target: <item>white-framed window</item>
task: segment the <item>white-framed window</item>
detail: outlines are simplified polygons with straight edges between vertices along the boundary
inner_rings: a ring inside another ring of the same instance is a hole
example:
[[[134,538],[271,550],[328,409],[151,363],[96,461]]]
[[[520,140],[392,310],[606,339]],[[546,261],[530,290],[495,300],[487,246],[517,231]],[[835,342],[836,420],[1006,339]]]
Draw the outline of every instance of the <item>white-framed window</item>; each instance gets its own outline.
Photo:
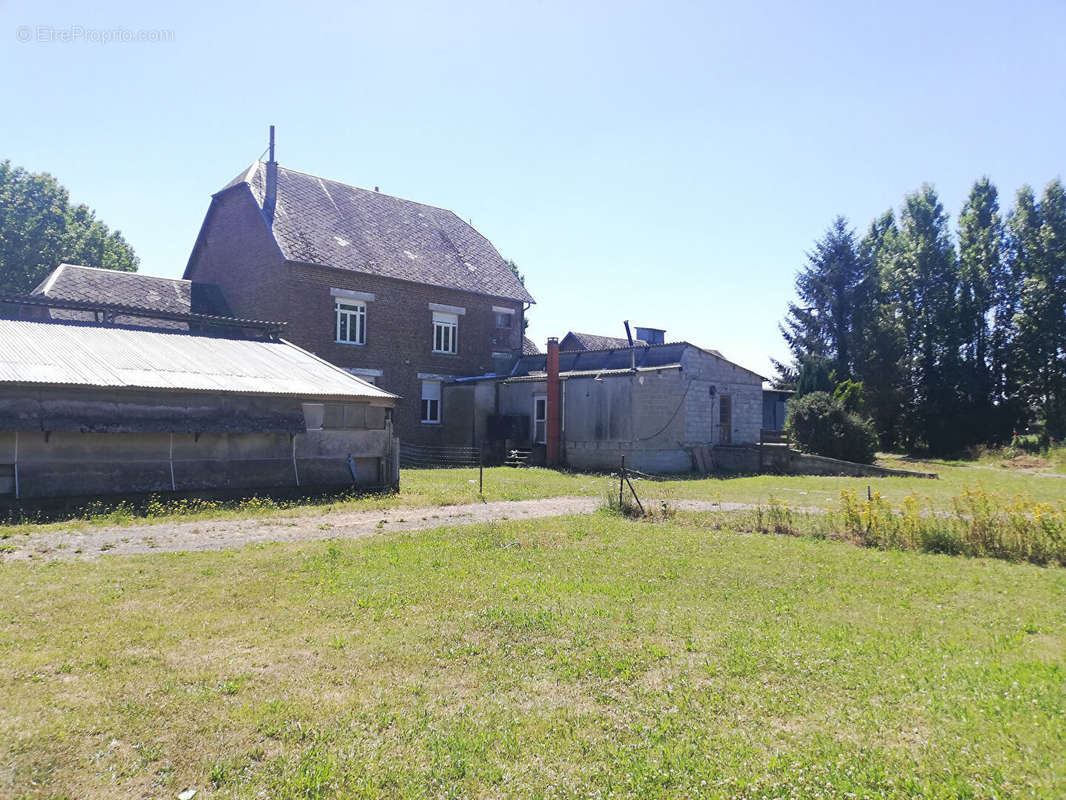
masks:
[[[514,324],[514,320],[516,313],[513,308],[494,306],[492,307],[495,317],[495,327],[498,329],[511,329]]]
[[[538,394],[533,396],[533,442],[536,444],[542,444],[546,443],[547,400],[545,394]]]
[[[367,382],[376,385],[378,380],[383,375],[383,371],[379,369],[361,368],[341,368],[348,373],[358,377]]]
[[[336,341],[340,343],[360,345],[364,345],[366,341],[366,302],[344,298],[336,298]]]
[[[441,417],[440,412],[441,382],[437,380],[423,380],[421,395],[421,422],[425,424],[439,424]]]
[[[433,353],[457,354],[458,314],[433,311]]]

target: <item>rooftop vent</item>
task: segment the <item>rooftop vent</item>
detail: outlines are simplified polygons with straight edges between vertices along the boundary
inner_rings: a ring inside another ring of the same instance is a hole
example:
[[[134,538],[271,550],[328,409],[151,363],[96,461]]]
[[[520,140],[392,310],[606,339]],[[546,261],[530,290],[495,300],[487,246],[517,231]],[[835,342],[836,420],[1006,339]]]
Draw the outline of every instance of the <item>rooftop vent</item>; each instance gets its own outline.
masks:
[[[647,327],[636,327],[636,337],[650,345],[665,344],[665,330]]]

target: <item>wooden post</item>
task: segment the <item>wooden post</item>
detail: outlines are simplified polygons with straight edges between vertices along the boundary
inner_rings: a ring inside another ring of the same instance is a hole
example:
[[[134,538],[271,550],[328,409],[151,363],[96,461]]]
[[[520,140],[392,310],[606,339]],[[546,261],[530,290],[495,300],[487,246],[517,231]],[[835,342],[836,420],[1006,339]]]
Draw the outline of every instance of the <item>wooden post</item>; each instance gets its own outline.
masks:
[[[483,478],[484,456],[484,443],[480,444],[479,457],[479,495],[483,495]]]
[[[625,456],[622,454],[621,459],[620,473],[619,494],[619,511],[621,511],[623,503],[623,493],[625,478]]]

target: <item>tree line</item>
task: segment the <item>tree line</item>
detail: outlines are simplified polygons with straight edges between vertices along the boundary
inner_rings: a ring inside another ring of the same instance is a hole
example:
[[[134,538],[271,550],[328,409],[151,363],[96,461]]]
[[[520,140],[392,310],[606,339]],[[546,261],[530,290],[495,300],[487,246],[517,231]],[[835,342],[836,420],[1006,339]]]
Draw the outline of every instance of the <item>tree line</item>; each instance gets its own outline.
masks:
[[[60,263],[71,263],[117,270],[136,271],[139,259],[120,232],[111,229],[97,218],[94,211],[84,204],[71,204],[68,191],[49,173],[31,173],[6,161],[0,161],[0,292],[21,294],[30,292]]]
[[[974,183],[953,230],[935,190],[929,184],[906,196],[898,213],[890,210],[874,220],[860,239],[844,217],[837,217],[814,246],[796,279],[797,301],[790,304],[780,329],[793,357],[792,364],[776,363],[779,385],[798,388],[798,394],[822,390],[851,396],[850,405],[872,419],[881,448],[944,454],[960,452],[979,443],[1002,443],[1027,425],[1039,425],[1047,437],[1061,439],[1066,433],[1066,193],[1060,180],[1050,182],[1039,198],[1029,186],[1021,187],[1009,211],[1002,213],[996,188],[987,177]]]

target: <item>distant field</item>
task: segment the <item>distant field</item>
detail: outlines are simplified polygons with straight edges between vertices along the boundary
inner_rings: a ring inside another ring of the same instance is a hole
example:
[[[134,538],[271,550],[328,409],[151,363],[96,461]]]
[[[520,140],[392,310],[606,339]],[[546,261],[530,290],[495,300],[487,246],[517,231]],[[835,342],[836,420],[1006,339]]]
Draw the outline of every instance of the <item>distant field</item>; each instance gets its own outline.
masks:
[[[601,513],[591,516],[457,528],[347,542],[261,546],[228,552],[112,557],[85,563],[0,565],[0,797],[172,797],[190,787],[203,798],[614,797],[965,798],[1066,797],[1066,571],[993,561],[862,549],[846,543],[715,530],[710,516],[682,515],[668,523],[629,522]],[[776,479],[743,479],[756,499]]]
[[[206,504],[193,501],[158,502],[151,508],[115,507],[103,502],[79,519],[61,522],[58,527],[67,528],[98,524],[139,524],[180,519],[216,519],[328,514],[332,512],[449,505],[502,500],[523,500],[559,496],[603,496],[613,483],[608,476],[560,472],[539,468],[517,469],[498,466],[484,471],[484,497],[478,495],[478,469],[403,469],[399,494],[328,498],[299,502],[278,503],[265,499],[239,504]],[[925,505],[947,510],[964,488],[980,486],[1009,498],[1022,492],[1035,500],[1054,503],[1066,497],[1066,475],[1055,471],[1054,463],[1034,470],[999,466],[1006,462],[987,459],[979,462],[915,462],[896,456],[884,456],[880,462],[892,467],[939,473],[940,480],[913,478],[854,478],[775,476],[768,475],[726,478],[683,477],[664,481],[638,481],[638,490],[646,497],[669,499],[701,499],[764,504],[772,497],[792,505],[821,507],[838,502],[842,488],[864,493],[869,485],[896,505],[908,494],[916,494]],[[42,529],[40,524],[0,525],[0,538]]]

